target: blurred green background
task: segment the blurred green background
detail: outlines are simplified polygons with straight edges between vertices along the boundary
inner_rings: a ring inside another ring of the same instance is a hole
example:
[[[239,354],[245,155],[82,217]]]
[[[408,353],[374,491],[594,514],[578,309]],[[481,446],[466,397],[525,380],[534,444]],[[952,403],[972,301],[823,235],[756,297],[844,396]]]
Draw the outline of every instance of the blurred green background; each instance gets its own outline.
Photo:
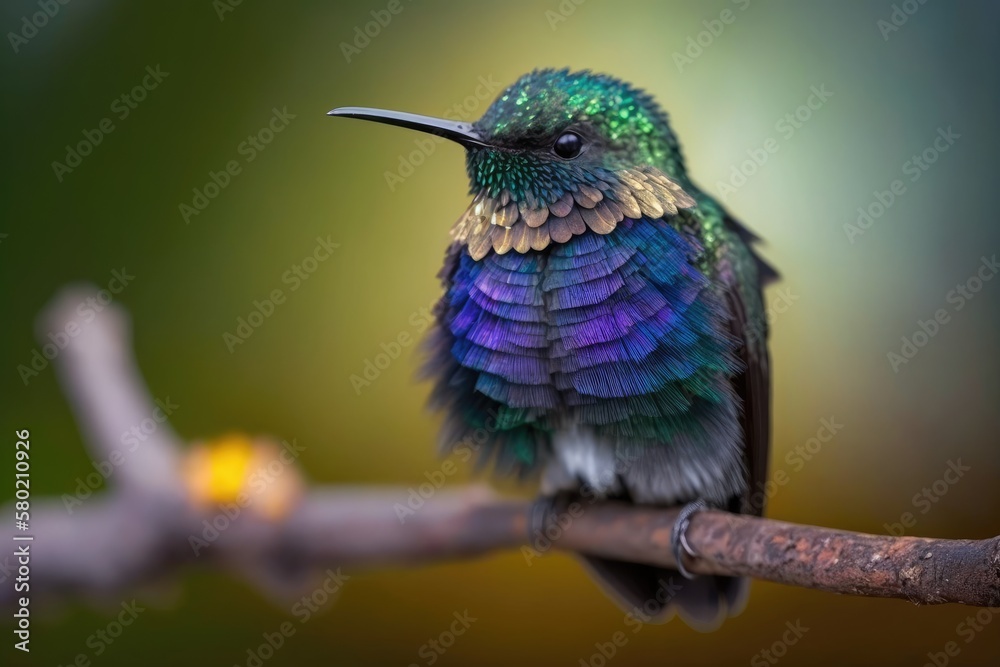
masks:
[[[448,143],[412,160],[419,136],[394,128],[326,118],[325,111],[339,105],[376,106],[439,115],[459,104],[471,120],[488,104],[474,97],[482,79],[504,85],[536,66],[566,66],[610,72],[650,90],[669,111],[695,179],[716,195],[741,182],[733,169],[755,172],[725,197],[726,204],[768,242],[765,253],[784,278],[771,290],[775,389],[773,470],[788,473],[767,510],[775,518],[881,534],[907,510],[918,518],[908,534],[977,539],[1000,533],[1000,347],[1000,280],[988,282],[959,311],[947,295],[1000,249],[995,200],[1000,134],[1000,10],[991,2],[609,2],[409,2],[361,50],[344,49],[388,2],[181,3],[96,0],[66,4],[33,37],[2,54],[5,148],[0,256],[4,301],[0,338],[3,429],[32,429],[34,497],[67,492],[92,468],[51,367],[24,385],[16,366],[30,363],[35,316],[61,286],[81,279],[103,285],[123,266],[136,278],[118,297],[133,317],[138,358],[153,395],[179,403],[171,423],[191,440],[237,429],[294,438],[308,448],[300,460],[313,483],[416,485],[440,465],[433,451],[438,418],[422,408],[429,387],[413,380],[420,353],[411,344],[369,385],[356,390],[350,379],[401,333],[419,334],[419,313],[440,295],[436,276],[452,221],[466,207],[467,189],[462,150]],[[552,555],[528,567],[518,552],[473,561],[355,576],[329,610],[300,629],[268,664],[430,664],[419,648],[466,608],[477,621],[436,664],[598,664],[595,646],[628,629],[613,664],[756,664],[792,621],[810,629],[780,660],[786,664],[923,664],[952,640],[961,648],[949,665],[994,664],[1000,653],[1000,614],[968,643],[956,628],[973,610],[955,605],[928,609],[755,582],[748,609],[712,635],[697,634],[677,621],[631,633],[620,614],[569,556]],[[145,613],[95,664],[245,664],[247,648],[290,616],[240,580],[205,572],[188,572],[176,596]],[[86,649],[86,638],[111,618],[105,611],[74,603],[35,622],[30,664],[62,664]],[[289,299],[231,353],[222,336],[276,287]],[[242,170],[188,225],[178,208],[232,159]],[[52,165],[107,116],[116,128],[77,167],[57,178]],[[888,358],[941,307],[952,317],[908,363],[893,369]],[[327,236],[341,247],[293,292],[281,277]],[[898,178],[906,189],[860,236],[844,230]],[[113,100],[142,82],[147,65],[169,74],[124,118]],[[295,116],[250,162],[240,144],[267,125],[276,108]],[[971,470],[932,503],[913,498],[960,458]],[[0,26],[14,34],[38,7],[34,0],[4,2]],[[949,127],[957,137],[924,170],[914,161]],[[843,427],[806,458],[797,454],[830,418]],[[771,137],[779,147],[760,168],[741,165]],[[803,112],[813,86],[833,94]],[[401,160],[421,163],[394,183]]]

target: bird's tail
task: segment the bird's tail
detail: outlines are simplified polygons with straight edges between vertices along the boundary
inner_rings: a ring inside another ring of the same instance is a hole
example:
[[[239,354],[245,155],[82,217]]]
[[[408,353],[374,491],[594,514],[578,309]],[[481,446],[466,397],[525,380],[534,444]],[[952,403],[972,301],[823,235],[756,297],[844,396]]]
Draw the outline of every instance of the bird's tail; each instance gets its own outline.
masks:
[[[687,579],[675,570],[654,566],[581,555],[583,561],[605,592],[627,613],[644,623],[665,623],[677,614],[692,628],[705,632],[717,629],[727,617],[738,615],[746,605],[749,591],[749,580],[745,578],[705,575]]]

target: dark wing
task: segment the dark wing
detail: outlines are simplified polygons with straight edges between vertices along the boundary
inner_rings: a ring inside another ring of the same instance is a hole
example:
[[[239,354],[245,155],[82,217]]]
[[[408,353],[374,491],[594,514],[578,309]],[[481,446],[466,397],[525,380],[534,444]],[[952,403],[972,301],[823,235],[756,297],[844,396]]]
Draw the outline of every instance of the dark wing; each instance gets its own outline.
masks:
[[[748,474],[748,493],[742,500],[740,512],[762,516],[766,502],[764,487],[767,480],[771,423],[771,381],[766,314],[763,305],[763,287],[778,277],[778,272],[757,256],[751,245],[757,238],[738,222],[727,216],[725,224],[739,236],[739,248],[734,249],[734,263],[742,266],[733,272],[735,278],[732,283],[726,286],[725,295],[731,314],[730,331],[742,344],[737,353],[744,366],[743,372],[733,378],[733,385],[742,402],[741,425],[745,440],[744,459]]]

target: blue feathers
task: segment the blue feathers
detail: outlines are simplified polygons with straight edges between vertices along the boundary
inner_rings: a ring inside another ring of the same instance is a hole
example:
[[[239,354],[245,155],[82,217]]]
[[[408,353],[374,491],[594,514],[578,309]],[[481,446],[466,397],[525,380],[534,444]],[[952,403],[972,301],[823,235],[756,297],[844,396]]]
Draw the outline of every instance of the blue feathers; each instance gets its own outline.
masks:
[[[727,315],[711,282],[694,265],[700,250],[692,240],[661,220],[624,220],[610,235],[588,233],[542,252],[494,254],[475,262],[460,246],[453,247],[443,276],[448,290],[437,308],[439,324],[428,369],[438,379],[433,401],[449,412],[448,447],[480,430],[513,470],[535,462],[553,427],[569,424],[588,426],[605,435],[648,445],[666,444],[680,430],[693,437],[711,405],[734,400],[727,378],[739,370],[734,354],[735,343],[726,332]]]

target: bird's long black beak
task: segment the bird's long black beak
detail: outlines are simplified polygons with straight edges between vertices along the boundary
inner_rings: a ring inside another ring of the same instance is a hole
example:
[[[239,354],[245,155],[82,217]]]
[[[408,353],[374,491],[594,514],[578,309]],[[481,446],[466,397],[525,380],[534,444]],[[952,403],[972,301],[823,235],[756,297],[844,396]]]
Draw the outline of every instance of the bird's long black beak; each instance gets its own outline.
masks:
[[[489,146],[471,124],[467,123],[403,112],[361,107],[342,107],[328,111],[328,116],[355,118],[393,125],[436,135],[456,142],[466,147],[477,146]]]

